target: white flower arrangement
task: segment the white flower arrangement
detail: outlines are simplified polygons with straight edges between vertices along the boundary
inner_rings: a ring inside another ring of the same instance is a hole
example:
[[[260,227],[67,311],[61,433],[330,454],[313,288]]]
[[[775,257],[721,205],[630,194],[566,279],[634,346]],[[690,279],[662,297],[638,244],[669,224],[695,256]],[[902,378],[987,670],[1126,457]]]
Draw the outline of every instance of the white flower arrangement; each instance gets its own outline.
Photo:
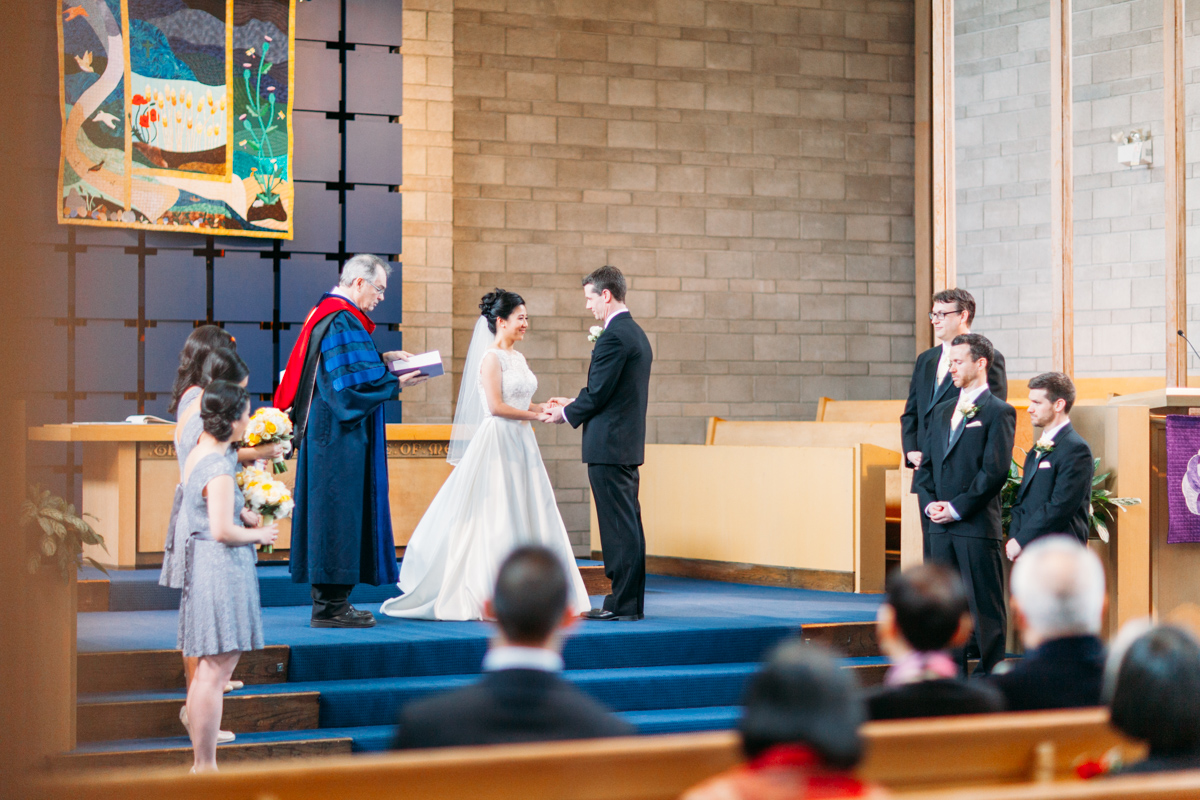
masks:
[[[590,326],[588,337],[588,342],[594,344],[604,332],[604,327],[596,325],[598,326]]]
[[[268,444],[289,441],[293,439],[293,424],[284,411],[268,406],[257,409],[252,417],[244,435],[244,446],[255,447],[264,443]],[[288,467],[282,458],[272,459],[272,471],[277,474],[287,471]]]
[[[1045,434],[1043,434],[1034,445],[1033,449],[1037,452],[1044,455],[1054,450],[1054,440]]]
[[[272,472],[252,466],[246,466],[237,475],[237,484],[242,489],[246,508],[262,516],[262,525],[268,525],[277,520],[289,517],[294,509],[294,500],[289,490],[282,482],[275,480]],[[267,545],[262,550],[267,553],[273,552],[273,546]]]

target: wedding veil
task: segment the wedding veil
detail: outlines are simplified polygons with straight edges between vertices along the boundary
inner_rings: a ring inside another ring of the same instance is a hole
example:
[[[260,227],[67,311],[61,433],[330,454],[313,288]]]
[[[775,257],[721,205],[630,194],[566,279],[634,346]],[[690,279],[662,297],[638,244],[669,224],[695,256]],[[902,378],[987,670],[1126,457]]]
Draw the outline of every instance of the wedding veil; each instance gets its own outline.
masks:
[[[479,315],[466,357],[446,461],[455,466],[460,461],[477,429],[484,419],[486,414],[480,389],[480,374],[483,356],[494,341],[494,335],[489,330],[486,317]]]

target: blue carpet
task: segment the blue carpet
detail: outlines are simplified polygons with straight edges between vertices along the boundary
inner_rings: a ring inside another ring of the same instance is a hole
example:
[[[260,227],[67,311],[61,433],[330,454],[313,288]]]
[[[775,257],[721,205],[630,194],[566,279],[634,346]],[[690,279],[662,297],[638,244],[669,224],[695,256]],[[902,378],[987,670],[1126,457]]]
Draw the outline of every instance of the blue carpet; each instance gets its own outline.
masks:
[[[808,623],[873,621],[881,596],[754,586],[658,576],[648,577],[645,620],[634,623],[578,622],[568,633],[564,649],[565,677],[647,734],[730,728],[736,723],[744,687],[768,648]],[[242,743],[350,736],[355,752],[386,748],[400,707],[414,700],[476,681],[493,627],[483,622],[426,622],[379,617],[375,629],[310,629],[307,586],[297,600],[284,567],[260,567],[266,643],[290,646],[291,658],[287,683],[247,686],[237,695],[316,691],[321,694],[318,730],[238,735]],[[172,609],[79,614],[78,641],[80,652],[174,649],[178,614]],[[123,606],[161,602],[161,588],[144,573],[113,573],[113,593],[121,588]],[[188,745],[186,738],[165,740],[137,740],[80,745],[80,753]],[[182,700],[182,691],[125,693],[81,696],[80,703],[171,698]],[[365,587],[357,588],[354,597],[359,606],[378,612],[378,604],[367,601]],[[878,663],[883,659],[852,659],[856,663]]]

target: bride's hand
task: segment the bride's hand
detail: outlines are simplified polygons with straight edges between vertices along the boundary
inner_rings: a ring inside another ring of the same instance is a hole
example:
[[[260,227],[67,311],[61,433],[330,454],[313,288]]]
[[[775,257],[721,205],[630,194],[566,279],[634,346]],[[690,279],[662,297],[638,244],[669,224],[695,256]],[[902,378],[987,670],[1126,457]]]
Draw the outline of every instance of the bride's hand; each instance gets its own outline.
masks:
[[[537,421],[544,423],[548,423],[552,421],[553,415],[548,411],[544,411],[539,413],[537,417]]]
[[[547,408],[564,407],[572,402],[572,398],[552,397],[544,404]]]

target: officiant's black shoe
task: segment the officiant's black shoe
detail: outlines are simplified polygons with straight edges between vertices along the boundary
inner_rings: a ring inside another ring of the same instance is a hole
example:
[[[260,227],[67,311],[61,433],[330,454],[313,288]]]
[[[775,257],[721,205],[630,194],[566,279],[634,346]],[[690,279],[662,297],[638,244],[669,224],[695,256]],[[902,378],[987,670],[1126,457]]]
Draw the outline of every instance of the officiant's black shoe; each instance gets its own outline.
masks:
[[[580,615],[584,619],[606,621],[613,621],[617,620],[630,621],[642,620],[645,615],[640,613],[631,615],[618,615],[609,610],[601,609],[593,609]]]
[[[311,618],[310,627],[317,628],[368,628],[376,626],[376,620],[370,612],[358,611],[352,609],[335,616],[320,618]]]

